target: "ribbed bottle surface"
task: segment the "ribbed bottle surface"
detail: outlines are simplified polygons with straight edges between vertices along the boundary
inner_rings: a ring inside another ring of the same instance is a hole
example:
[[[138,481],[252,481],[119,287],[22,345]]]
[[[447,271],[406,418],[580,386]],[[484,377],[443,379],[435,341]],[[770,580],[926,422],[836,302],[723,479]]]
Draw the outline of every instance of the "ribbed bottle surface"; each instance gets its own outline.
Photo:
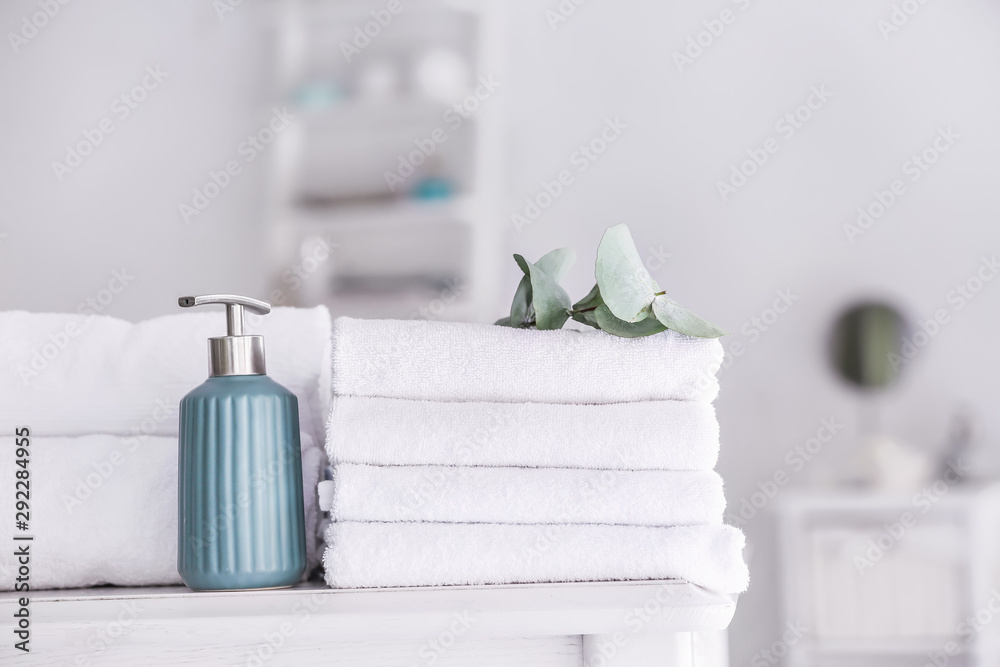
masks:
[[[293,394],[264,375],[211,378],[180,401],[179,475],[178,570],[185,583],[194,590],[223,590],[267,588],[294,585],[305,569],[305,541],[297,398]]]

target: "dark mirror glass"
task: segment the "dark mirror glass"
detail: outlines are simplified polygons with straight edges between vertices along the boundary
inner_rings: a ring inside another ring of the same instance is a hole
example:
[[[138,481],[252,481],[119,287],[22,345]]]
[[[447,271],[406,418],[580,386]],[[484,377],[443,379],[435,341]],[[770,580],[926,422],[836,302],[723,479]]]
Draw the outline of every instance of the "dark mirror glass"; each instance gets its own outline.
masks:
[[[851,306],[839,316],[834,327],[832,345],[832,361],[839,374],[848,382],[861,388],[876,389],[885,387],[896,381],[902,368],[899,364],[892,362],[893,357],[899,359],[907,328],[905,318],[893,307],[885,303],[869,302]]]

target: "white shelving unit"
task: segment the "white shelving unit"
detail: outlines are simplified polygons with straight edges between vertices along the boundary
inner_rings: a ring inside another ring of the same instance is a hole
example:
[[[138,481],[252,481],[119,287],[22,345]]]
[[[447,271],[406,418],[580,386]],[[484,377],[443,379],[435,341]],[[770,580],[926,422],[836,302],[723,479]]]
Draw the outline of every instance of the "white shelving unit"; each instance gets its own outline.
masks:
[[[398,0],[390,13],[386,0],[276,0],[276,94],[296,115],[291,128],[278,136],[273,154],[272,200],[274,285],[288,295],[290,305],[327,304],[335,316],[495,320],[503,231],[499,208],[502,168],[503,4],[498,0]],[[287,280],[288,267],[306,263],[313,267],[305,281]],[[409,173],[403,163],[414,168],[400,183],[385,174]],[[490,92],[480,78],[500,83],[501,88]],[[333,252],[313,252],[318,242]],[[344,44],[357,51],[345,56]]]
[[[931,655],[945,658],[949,667],[987,667],[1000,662],[1000,486],[953,486],[938,482],[921,492],[903,497],[858,494],[846,495],[799,494],[787,496],[778,508],[784,595],[784,618],[810,628],[803,641],[790,648],[787,664],[798,667],[921,666],[933,662]],[[978,615],[990,618],[979,630],[967,622]]]
[[[32,592],[31,597],[31,654],[18,653],[7,640],[0,648],[0,663],[7,667],[34,665],[67,665],[147,667],[201,665],[394,667],[432,664],[436,667],[570,667],[725,667],[726,663],[724,631],[735,611],[734,600],[680,581],[357,590],[333,590],[313,583],[282,591],[195,593],[183,587],[131,589],[109,588]],[[1,593],[0,616],[10,619],[16,604],[14,593]]]

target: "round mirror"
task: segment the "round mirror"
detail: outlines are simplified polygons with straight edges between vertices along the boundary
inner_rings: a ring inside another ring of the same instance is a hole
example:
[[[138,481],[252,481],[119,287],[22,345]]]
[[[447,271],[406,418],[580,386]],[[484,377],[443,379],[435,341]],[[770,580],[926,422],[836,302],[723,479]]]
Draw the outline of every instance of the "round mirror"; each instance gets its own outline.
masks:
[[[907,332],[907,324],[900,312],[888,304],[877,302],[866,302],[851,306],[837,318],[834,328],[832,343],[832,361],[840,376],[853,385],[865,389],[880,389],[892,384],[898,377],[902,369],[898,361],[901,357],[901,349]]]

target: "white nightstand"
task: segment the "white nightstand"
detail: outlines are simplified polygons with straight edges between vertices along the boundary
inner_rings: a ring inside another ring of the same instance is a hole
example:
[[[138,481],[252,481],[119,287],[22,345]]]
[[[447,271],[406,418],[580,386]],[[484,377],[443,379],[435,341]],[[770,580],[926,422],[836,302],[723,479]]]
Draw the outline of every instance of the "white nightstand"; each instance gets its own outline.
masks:
[[[841,495],[793,494],[784,498],[778,509],[784,592],[784,618],[809,627],[805,640],[790,648],[786,664],[798,666],[937,665],[952,667],[997,665],[1000,657],[1000,486],[960,486],[939,481],[906,498],[859,494]]]
[[[217,593],[194,593],[183,587],[129,589],[105,587],[31,593],[31,654],[14,652],[10,633],[0,648],[0,664],[88,667],[108,665],[134,667],[198,665],[283,666],[457,666],[606,667],[688,666],[724,667],[727,663],[724,631],[735,612],[735,600],[680,581],[595,583],[359,590],[334,590],[314,584],[281,591]],[[11,619],[16,593],[0,593],[0,617]]]

